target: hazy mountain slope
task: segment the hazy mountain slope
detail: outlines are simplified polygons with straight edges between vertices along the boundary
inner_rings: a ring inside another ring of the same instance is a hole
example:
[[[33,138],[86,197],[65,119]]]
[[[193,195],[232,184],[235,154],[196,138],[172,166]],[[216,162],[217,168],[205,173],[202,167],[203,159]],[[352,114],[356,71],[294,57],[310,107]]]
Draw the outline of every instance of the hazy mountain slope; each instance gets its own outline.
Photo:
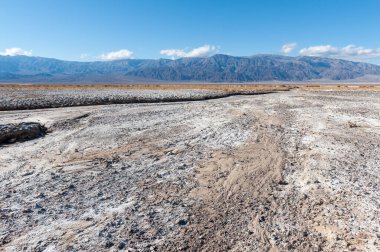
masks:
[[[186,81],[191,80],[217,82],[224,82],[267,81],[276,80],[283,81],[298,81],[323,78],[332,80],[351,79],[369,74],[380,75],[380,66],[334,59],[329,59],[309,57],[296,57],[298,58],[269,55],[261,55],[250,57],[235,57],[223,55],[217,55],[207,58],[185,58],[169,62],[165,66],[158,69],[149,67],[131,71],[128,75],[162,80],[179,81]]]
[[[0,56],[0,82],[13,82],[66,83],[101,82],[106,83],[140,81],[195,81],[218,82],[232,82],[277,81],[302,81],[316,79],[339,80],[347,80],[369,75],[380,75],[380,66],[335,59],[311,57],[291,57],[272,55],[258,55],[250,57],[234,57],[220,54],[205,58],[183,58],[175,60],[162,59],[158,60],[131,59],[112,61],[76,62],[38,57],[14,56]]]

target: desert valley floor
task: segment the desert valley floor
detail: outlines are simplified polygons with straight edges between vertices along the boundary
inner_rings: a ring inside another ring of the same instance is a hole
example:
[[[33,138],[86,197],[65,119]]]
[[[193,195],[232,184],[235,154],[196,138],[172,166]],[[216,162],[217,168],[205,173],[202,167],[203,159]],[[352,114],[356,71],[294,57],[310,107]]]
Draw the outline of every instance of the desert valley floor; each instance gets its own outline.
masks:
[[[294,89],[290,91],[256,95],[241,95],[198,101],[103,105],[25,110],[0,111],[0,124],[27,122],[38,122],[48,127],[48,135],[28,141],[0,145],[0,251],[9,251],[267,251],[380,251],[380,91],[310,91]]]

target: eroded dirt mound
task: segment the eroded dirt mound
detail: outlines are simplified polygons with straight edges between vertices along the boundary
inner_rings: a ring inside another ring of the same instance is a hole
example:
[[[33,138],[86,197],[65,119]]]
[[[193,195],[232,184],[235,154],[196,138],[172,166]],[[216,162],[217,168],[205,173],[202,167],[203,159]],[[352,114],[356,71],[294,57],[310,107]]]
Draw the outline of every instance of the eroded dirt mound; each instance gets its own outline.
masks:
[[[196,101],[214,99],[227,97],[235,95],[241,95],[245,94],[249,95],[264,94],[269,93],[272,91],[254,90],[236,90],[232,91],[218,90],[160,90],[104,89],[96,89],[98,88],[89,89],[36,89],[0,88],[0,111],[19,110],[27,110],[49,108],[99,105],[120,104],[143,103],[175,102]]]
[[[23,141],[32,139],[40,137],[45,135],[47,131],[46,127],[38,123],[32,122],[21,122],[23,123],[15,124],[10,124],[0,125],[0,144],[7,143],[12,143],[18,141]]]

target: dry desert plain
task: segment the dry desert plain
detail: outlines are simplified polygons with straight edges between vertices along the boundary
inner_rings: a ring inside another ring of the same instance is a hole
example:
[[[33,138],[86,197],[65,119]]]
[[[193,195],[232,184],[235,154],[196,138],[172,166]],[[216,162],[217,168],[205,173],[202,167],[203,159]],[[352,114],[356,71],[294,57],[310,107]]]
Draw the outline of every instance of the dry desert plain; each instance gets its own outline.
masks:
[[[0,91],[0,134],[9,126],[16,127],[21,122],[35,122],[47,127],[46,135],[33,139],[6,139],[0,147],[0,251],[290,251],[380,251],[380,87],[327,87],[311,86],[307,87],[185,86],[96,87],[64,86],[35,87],[1,86]]]

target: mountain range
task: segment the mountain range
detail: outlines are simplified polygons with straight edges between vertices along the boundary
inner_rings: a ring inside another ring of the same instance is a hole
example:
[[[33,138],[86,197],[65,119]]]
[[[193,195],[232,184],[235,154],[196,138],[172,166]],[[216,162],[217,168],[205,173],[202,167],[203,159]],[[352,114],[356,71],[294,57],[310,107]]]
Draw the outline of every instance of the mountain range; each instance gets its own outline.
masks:
[[[295,82],[315,80],[335,81],[344,80],[350,80],[367,76],[380,76],[380,66],[371,64],[337,59],[304,56],[294,57],[275,55],[257,55],[249,57],[240,57],[218,54],[210,57],[200,58],[160,59],[156,60],[146,59],[129,59],[110,61],[78,62],[39,57],[21,56],[0,56],[0,83],[7,83],[125,83],[170,82],[207,82],[214,83],[227,82],[231,83],[248,82],[278,81]]]

